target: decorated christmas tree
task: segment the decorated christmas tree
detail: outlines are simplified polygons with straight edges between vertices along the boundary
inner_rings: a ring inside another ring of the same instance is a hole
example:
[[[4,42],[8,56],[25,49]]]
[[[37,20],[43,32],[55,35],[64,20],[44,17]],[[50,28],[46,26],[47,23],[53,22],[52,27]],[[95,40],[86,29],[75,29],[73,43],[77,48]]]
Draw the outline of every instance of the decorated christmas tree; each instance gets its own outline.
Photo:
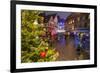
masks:
[[[42,17],[38,15],[43,12],[39,11],[29,10],[22,10],[21,13],[21,61],[22,63],[26,63],[31,62],[29,63],[34,62],[45,62],[52,61],[56,61],[58,56],[59,56],[59,54],[53,47],[49,45],[48,41],[48,37],[46,35],[46,27],[43,25],[38,23],[39,20],[42,20]]]

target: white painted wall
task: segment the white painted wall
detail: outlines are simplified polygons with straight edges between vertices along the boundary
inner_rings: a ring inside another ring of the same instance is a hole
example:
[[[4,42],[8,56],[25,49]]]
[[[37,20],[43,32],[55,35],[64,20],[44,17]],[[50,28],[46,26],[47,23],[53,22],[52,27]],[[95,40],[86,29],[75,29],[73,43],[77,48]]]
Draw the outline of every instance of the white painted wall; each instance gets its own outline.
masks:
[[[0,73],[10,73],[10,0],[1,0],[0,3]],[[98,5],[98,28],[97,26],[98,30],[98,67],[96,68],[92,68],[78,69],[62,70],[48,71],[34,72],[35,73],[58,73],[56,72],[61,73],[99,73],[100,71],[100,32],[99,34],[100,30],[100,24],[99,26],[100,22],[100,0],[37,0],[38,1],[53,2],[64,3],[83,4]],[[32,0],[34,1],[36,0],[34,0]],[[28,73],[30,73],[29,71]]]

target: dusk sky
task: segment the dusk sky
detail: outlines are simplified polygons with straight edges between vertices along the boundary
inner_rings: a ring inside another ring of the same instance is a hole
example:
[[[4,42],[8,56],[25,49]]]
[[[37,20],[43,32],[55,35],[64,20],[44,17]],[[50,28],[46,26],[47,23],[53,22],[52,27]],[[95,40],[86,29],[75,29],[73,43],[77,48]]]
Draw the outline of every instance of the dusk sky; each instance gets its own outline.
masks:
[[[67,17],[72,13],[70,12],[62,12],[50,11],[46,11],[46,13],[45,11],[46,15],[54,14],[58,13],[56,14],[60,16],[60,18],[66,19],[66,17]]]

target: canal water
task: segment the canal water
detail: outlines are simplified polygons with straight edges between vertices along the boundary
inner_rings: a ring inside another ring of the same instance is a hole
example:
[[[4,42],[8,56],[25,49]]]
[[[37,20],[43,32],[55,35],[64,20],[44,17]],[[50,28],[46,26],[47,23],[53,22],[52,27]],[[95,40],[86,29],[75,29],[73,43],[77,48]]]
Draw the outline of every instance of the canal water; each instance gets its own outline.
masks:
[[[57,41],[55,42],[55,47],[57,51],[59,52],[59,57],[58,60],[60,60],[60,61],[65,61],[65,60],[75,60],[78,59],[79,54],[78,53],[79,51],[77,51],[77,48],[80,43],[80,41],[78,36],[72,37],[70,35],[69,37],[67,36],[67,39],[65,35],[61,33],[60,34],[58,34],[58,36],[57,36]],[[81,53],[83,56],[88,56],[88,57],[86,57],[86,59],[89,58],[89,55],[87,55],[87,54],[89,54],[89,53],[84,53],[84,50]],[[80,49],[81,49],[81,48]],[[85,55],[86,54],[86,55]]]

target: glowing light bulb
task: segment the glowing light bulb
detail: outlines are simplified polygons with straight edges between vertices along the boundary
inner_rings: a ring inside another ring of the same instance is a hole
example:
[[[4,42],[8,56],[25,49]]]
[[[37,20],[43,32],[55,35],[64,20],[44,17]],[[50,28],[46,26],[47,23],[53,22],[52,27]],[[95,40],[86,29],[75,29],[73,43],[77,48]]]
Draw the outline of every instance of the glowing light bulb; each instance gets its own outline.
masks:
[[[37,25],[38,23],[36,19],[33,24]]]

